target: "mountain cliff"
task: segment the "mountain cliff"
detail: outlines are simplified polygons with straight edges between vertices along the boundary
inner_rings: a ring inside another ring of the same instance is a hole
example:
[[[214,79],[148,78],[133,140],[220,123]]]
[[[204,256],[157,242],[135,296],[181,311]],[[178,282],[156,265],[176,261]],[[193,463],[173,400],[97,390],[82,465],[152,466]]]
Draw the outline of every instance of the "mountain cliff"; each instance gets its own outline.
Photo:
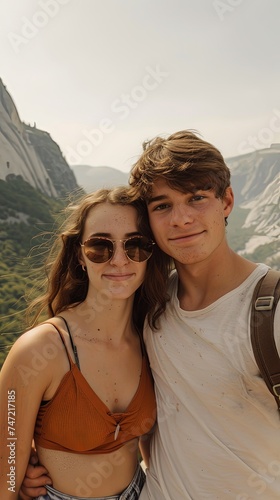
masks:
[[[31,288],[34,280],[33,271],[42,262],[41,247],[55,226],[57,214],[62,210],[68,193],[78,190],[78,186],[74,174],[63,157],[60,148],[52,139],[49,133],[37,129],[24,124],[20,119],[19,114],[12,98],[0,79],[0,278],[1,282],[0,313],[0,368],[7,352],[6,347],[13,343],[19,333],[25,329],[24,312],[26,305],[26,296]],[[28,256],[32,248],[38,256],[29,262]]]
[[[78,187],[74,174],[65,160],[58,145],[53,141],[49,133],[44,131],[38,130],[35,125],[31,127],[21,122],[18,111],[11,96],[0,78],[0,179],[5,181],[14,177],[19,176],[33,187],[46,195],[53,197],[58,197],[72,191]]]
[[[255,260],[260,259],[270,265],[277,263],[279,266],[280,260],[279,238],[280,234],[279,200],[280,188],[279,182],[280,180],[280,144],[272,144],[270,148],[255,151],[246,155],[228,159],[227,164],[231,170],[232,180],[232,184],[235,195],[235,208],[228,221],[231,222],[231,216],[236,223],[236,217],[239,217],[239,235],[243,234],[243,243],[239,242],[238,248],[236,249],[239,253]],[[234,245],[234,239],[232,236],[232,242]]]

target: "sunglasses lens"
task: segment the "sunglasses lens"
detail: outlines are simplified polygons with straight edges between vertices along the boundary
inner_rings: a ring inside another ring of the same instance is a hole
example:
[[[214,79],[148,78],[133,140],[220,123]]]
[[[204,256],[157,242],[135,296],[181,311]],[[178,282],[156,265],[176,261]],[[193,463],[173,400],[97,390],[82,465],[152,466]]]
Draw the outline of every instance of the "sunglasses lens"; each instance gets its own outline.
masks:
[[[106,238],[96,237],[87,240],[84,244],[84,249],[86,257],[92,262],[97,263],[104,263],[110,260],[114,254],[114,242]],[[143,262],[149,259],[152,254],[153,250],[153,242],[145,237],[134,237],[124,241],[124,249],[126,254],[129,259],[135,262]]]
[[[109,240],[96,238],[92,238],[86,242],[85,247],[85,254],[89,260],[95,263],[103,263],[110,260],[113,254],[113,243]]]
[[[146,260],[151,256],[153,249],[153,242],[147,238],[143,237],[134,237],[136,238],[131,238],[125,242],[125,250],[128,257],[132,260],[136,262],[142,262]]]

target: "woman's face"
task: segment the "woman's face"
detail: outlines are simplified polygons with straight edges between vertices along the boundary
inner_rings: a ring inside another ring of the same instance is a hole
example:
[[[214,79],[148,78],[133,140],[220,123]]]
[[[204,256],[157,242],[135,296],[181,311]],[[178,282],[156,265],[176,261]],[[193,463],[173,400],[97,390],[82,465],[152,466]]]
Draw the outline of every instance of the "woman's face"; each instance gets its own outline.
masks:
[[[81,247],[81,256],[80,263],[85,266],[89,281],[89,294],[92,292],[95,297],[97,292],[106,294],[106,297],[114,299],[126,299],[134,294],[143,282],[146,270],[147,261],[141,262],[135,262],[130,260],[125,253],[122,241],[133,236],[140,235],[137,223],[137,210],[132,206],[113,205],[105,202],[97,205],[90,210],[87,217],[82,238],[82,244],[90,238],[100,236],[115,240],[113,257],[106,262],[100,263],[91,262],[86,256],[84,247]]]

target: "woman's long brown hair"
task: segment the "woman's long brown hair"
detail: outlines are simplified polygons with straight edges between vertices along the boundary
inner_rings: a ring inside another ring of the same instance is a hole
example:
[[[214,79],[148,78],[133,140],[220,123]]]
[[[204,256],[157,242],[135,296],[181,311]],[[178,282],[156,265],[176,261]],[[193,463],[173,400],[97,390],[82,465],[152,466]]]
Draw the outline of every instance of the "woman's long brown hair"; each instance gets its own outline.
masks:
[[[84,301],[88,290],[88,275],[83,270],[80,263],[80,245],[86,219],[89,211],[100,203],[109,203],[113,205],[132,205],[137,211],[139,232],[144,235],[153,238],[149,224],[146,204],[139,199],[132,198],[129,187],[120,187],[112,189],[101,189],[85,196],[77,203],[69,205],[65,210],[68,215],[60,228],[59,232],[55,235],[43,270],[40,271],[41,277],[43,271],[44,277],[40,284],[40,289],[44,292],[32,302],[28,308],[28,316],[33,316],[32,326],[38,323],[43,312],[49,317],[53,317],[66,309],[74,306]],[[133,319],[136,327],[142,329],[146,314],[152,330],[157,328],[159,316],[164,312],[168,298],[167,293],[167,280],[171,267],[171,260],[155,244],[153,254],[147,263],[147,268],[144,282],[135,294],[133,313]]]

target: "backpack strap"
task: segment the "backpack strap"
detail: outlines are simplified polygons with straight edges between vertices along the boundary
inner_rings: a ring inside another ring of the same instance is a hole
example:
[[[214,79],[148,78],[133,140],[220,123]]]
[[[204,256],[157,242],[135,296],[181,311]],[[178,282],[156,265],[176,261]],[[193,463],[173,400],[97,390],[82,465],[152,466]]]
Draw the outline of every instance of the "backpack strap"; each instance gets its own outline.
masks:
[[[257,284],[255,288],[252,300],[251,319],[250,327],[251,329],[251,341],[256,361],[262,376],[268,387],[268,388],[275,398],[279,412],[280,410],[280,358],[276,346],[274,336],[274,316],[276,308],[280,295],[280,272],[270,269],[267,273]]]

